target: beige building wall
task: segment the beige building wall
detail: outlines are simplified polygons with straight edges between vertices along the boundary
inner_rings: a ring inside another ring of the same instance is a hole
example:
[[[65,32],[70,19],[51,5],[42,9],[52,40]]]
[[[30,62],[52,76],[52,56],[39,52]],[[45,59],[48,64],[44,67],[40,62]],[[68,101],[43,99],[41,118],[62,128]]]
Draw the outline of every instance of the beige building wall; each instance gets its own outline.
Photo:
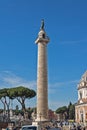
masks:
[[[87,125],[87,70],[82,76],[77,88],[78,90],[78,100],[76,105],[75,106],[75,121],[78,123],[84,123],[82,124]]]
[[[82,123],[86,124],[87,122],[87,104],[82,104],[84,105],[77,105],[75,108],[76,116],[75,114],[76,118],[76,122],[78,123]]]

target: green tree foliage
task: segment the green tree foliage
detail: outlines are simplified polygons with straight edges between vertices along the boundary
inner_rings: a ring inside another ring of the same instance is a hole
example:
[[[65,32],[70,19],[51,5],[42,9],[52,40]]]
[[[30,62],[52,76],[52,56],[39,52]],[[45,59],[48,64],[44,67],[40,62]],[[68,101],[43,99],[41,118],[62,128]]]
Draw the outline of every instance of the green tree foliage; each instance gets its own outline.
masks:
[[[71,104],[73,103],[69,102],[67,114],[68,114],[68,119],[70,119],[69,115],[70,117],[70,107],[73,105]]]
[[[75,105],[70,102],[68,106],[69,107],[65,106],[61,107],[56,110],[56,113],[60,114],[62,119],[73,119],[74,121],[75,117]]]
[[[74,121],[75,117],[75,105],[70,102],[68,106],[68,119],[73,119]]]
[[[58,108],[56,111],[56,113],[60,114],[61,120],[66,120],[67,118],[67,110],[68,110],[66,106],[65,106]]]
[[[75,117],[75,106],[76,105],[72,104],[69,109],[69,119],[73,119],[74,121]]]
[[[36,96],[36,92],[34,90],[21,86],[18,87],[9,89],[9,94],[10,98],[14,99],[18,99],[16,100],[21,104],[23,112],[24,111],[26,110],[25,105],[25,101],[26,99],[30,99]]]
[[[26,99],[30,99],[36,96],[36,92],[33,90],[28,88],[22,87],[24,86],[20,86],[18,87],[12,88],[8,88],[0,89],[0,100],[3,104],[4,106],[4,110],[5,114],[7,109],[8,113],[8,119],[9,117],[9,111],[10,101],[14,99],[17,99],[20,104],[21,104],[22,108],[21,113],[22,111],[22,115],[23,115],[26,109],[25,106],[25,101]],[[20,113],[18,109],[16,109],[16,113]]]
[[[56,113],[61,113],[62,114],[67,111],[67,107],[65,106],[61,107],[56,110]]]

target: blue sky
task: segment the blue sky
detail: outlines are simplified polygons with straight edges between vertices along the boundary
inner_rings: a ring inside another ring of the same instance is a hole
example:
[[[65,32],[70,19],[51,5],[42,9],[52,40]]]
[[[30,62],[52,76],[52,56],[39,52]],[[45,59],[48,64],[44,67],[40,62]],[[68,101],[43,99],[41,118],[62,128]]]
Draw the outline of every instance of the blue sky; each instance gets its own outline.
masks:
[[[32,0],[4,0],[0,2],[0,88],[11,87],[15,87],[21,85],[31,88],[36,90],[37,70],[37,46],[35,43],[40,27],[41,23],[41,19],[44,19],[45,23],[45,30],[47,34],[50,38],[50,42],[48,45],[48,96],[49,108],[55,110],[59,107],[66,105],[68,105],[71,100],[72,104],[77,102],[77,85],[82,75],[87,69],[87,1],[85,0],[36,0],[38,1]],[[34,99],[29,100],[27,104],[28,106],[32,107],[36,106],[36,98],[32,98]]]

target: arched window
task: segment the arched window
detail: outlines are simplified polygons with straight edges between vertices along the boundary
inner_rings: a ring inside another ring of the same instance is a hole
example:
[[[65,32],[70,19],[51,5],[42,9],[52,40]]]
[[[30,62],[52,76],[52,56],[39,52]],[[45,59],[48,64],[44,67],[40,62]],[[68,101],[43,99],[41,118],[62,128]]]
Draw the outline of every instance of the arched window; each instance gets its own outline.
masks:
[[[83,122],[83,113],[81,113],[81,122]]]
[[[82,92],[80,92],[80,99],[82,99]]]
[[[86,114],[86,121],[87,119],[87,112]]]

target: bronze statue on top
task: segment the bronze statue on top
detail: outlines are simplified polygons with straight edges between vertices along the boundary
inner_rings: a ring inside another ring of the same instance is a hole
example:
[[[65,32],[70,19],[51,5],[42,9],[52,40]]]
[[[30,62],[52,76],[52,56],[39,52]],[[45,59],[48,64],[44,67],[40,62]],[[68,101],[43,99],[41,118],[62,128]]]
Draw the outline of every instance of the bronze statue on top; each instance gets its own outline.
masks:
[[[44,19],[42,19],[41,24],[41,25],[40,29],[43,30],[44,30]]]

